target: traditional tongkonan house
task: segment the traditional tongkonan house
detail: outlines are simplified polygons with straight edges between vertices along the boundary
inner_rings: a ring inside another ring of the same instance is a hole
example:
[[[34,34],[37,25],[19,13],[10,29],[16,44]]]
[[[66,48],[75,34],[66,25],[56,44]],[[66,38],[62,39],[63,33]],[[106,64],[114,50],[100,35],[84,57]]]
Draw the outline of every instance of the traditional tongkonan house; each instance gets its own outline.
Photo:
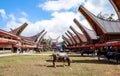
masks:
[[[63,36],[62,34],[62,38],[64,42],[66,47],[70,45],[69,44],[67,40],[63,37]]]
[[[47,31],[45,31],[38,40],[37,43],[38,48],[41,44],[41,42],[44,37],[47,33]]]
[[[24,24],[17,28],[13,30],[12,28],[11,31],[9,33],[13,34],[20,37],[21,38],[20,42],[19,42],[13,47],[17,49],[14,49],[14,52],[17,52],[18,48],[20,50],[27,48],[30,48],[31,43],[33,48],[33,46],[34,42],[29,41],[22,38],[21,35],[21,34],[25,28],[26,28],[28,24],[26,23],[24,23]]]
[[[68,48],[68,46],[72,46],[73,45],[70,39],[66,37],[63,35],[62,36],[63,40],[67,42],[68,43],[67,46]]]
[[[45,31],[40,37],[37,42],[37,48],[39,52],[40,50],[43,51],[44,50],[45,52],[46,47],[48,44],[49,43],[42,44],[42,39],[43,41],[44,37],[47,33],[47,31]],[[40,49],[41,48],[43,49]]]
[[[75,44],[74,40],[69,34],[65,32],[65,33],[70,41],[71,41],[72,44],[70,45],[75,46]]]
[[[33,36],[28,37],[24,36],[20,36],[23,40],[23,45],[21,45],[25,48],[27,49],[25,50],[34,49],[36,50],[34,51],[39,51],[41,49],[38,49],[42,46],[40,46],[40,42],[39,42],[41,38],[43,33],[44,33],[45,30],[43,30],[37,34]],[[32,44],[29,44],[31,41]],[[28,43],[29,45],[27,45]],[[24,47],[25,46],[27,47]]]
[[[68,37],[68,38],[63,35],[62,34],[62,38],[66,43],[67,41],[67,46],[64,48],[71,50],[71,51],[75,51],[76,47],[71,40],[72,37]]]
[[[120,21],[120,1],[118,0],[109,0],[113,6],[118,16],[118,17]]]
[[[76,46],[77,46],[81,44],[80,41],[76,35],[73,36],[77,43]],[[78,32],[78,34],[79,34],[79,33]]]
[[[10,32],[7,32],[3,30],[1,30],[1,35],[0,33],[1,39],[0,40],[3,41],[6,41],[4,43],[2,42],[0,44],[2,45],[1,48],[7,48],[12,50],[12,52],[16,52],[17,50],[16,44],[17,45],[21,45],[21,38],[19,36],[24,29],[24,28],[29,24],[25,23],[23,25],[19,27],[21,29],[16,28],[18,29],[12,30],[12,28]],[[6,39],[7,39],[8,40],[6,40]],[[3,45],[4,45],[4,46],[3,47]],[[8,45],[9,45],[9,46],[8,47]]]
[[[70,47],[74,49],[72,50],[79,51],[81,47],[81,45],[82,45],[87,43],[87,39],[86,39],[85,35],[81,34],[75,30],[71,25],[70,28],[75,34],[75,36],[74,36],[77,41],[77,45],[75,46]]]
[[[73,40],[75,44],[76,47],[77,43],[77,38],[75,38],[75,36],[72,32],[68,31],[67,31]]]
[[[41,38],[39,38],[45,30],[43,30],[37,34],[33,36],[28,37],[24,36],[20,36],[21,38],[31,41],[35,42],[39,41],[37,40]]]
[[[78,44],[76,45],[80,45],[88,43],[87,42],[87,40],[84,34],[81,34],[77,31],[71,26],[70,27],[70,28],[75,34],[78,39],[77,38],[78,42],[77,40]]]
[[[21,38],[20,42],[17,43],[14,47],[14,49],[15,47],[14,52],[17,52],[18,48],[20,50],[24,50],[22,49],[27,50],[30,48],[35,48],[36,46],[34,42],[32,41],[30,41],[26,39],[21,37],[21,34],[25,28],[26,28],[28,24],[26,23],[24,23],[24,24],[17,28],[13,30],[12,28],[10,32],[10,33],[20,37]]]
[[[74,19],[75,24],[76,24],[83,33],[85,36],[87,40],[87,44],[89,45],[97,43],[98,39],[97,41],[97,37],[94,32],[94,31],[87,28],[81,24],[79,23],[77,19]]]
[[[12,27],[10,32],[11,33],[17,36],[20,36],[23,31],[28,25],[26,22],[19,27],[13,30]]]
[[[67,31],[71,36],[70,38],[72,38],[74,40],[75,44],[74,45],[69,47],[70,48],[72,49],[70,50],[77,51],[78,51],[78,48],[76,48],[80,45],[77,45],[81,43],[80,42],[77,36],[72,33],[73,32]]]
[[[0,29],[0,50],[6,51],[4,50],[9,50],[10,53],[12,51],[13,53],[15,49],[14,46],[19,43],[17,42],[20,42],[20,38],[19,37],[8,32]],[[11,50],[11,51],[10,52],[10,50]]]
[[[28,51],[31,49],[32,49],[36,48],[41,46],[38,46],[40,37],[45,30],[43,30],[39,33],[33,36],[28,37],[24,36],[21,36],[22,31],[26,28],[28,24],[26,23],[23,24],[23,25],[13,30],[11,29],[10,33],[11,33],[20,37],[21,39],[21,41],[17,44],[14,46],[18,49],[20,49],[25,51],[29,50]],[[16,49],[16,51],[17,51],[17,50]]]
[[[112,47],[115,40],[115,42],[116,46],[119,40],[120,42],[120,21],[110,21],[101,19],[94,15],[82,6],[81,7],[80,5],[79,10],[87,20],[90,24],[93,29],[98,37],[99,37],[99,42],[97,43],[106,43],[103,45],[102,44],[100,45],[100,44],[96,46],[101,46],[102,45],[103,46],[109,46],[107,45],[108,43],[110,47],[111,45]],[[113,41],[112,42],[112,43],[109,42]],[[118,45],[119,47],[119,44]]]
[[[80,43],[81,41],[82,43],[82,41],[79,34],[78,33],[71,25],[70,28],[76,36],[77,38],[77,45],[81,44]]]

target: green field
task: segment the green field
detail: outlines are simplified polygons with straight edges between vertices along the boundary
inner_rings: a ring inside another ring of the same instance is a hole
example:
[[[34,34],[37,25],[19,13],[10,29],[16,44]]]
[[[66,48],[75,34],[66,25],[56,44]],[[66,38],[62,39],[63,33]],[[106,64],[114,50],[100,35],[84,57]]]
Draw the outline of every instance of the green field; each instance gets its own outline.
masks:
[[[56,68],[52,66],[51,57],[52,56],[41,55],[33,56],[35,55],[28,56],[20,55],[16,55],[14,56],[0,57],[0,76],[119,76],[120,74],[120,64],[118,64],[118,65],[112,62],[109,63],[109,62],[102,60],[103,61],[98,61],[96,57],[90,57],[92,56],[86,57],[82,57],[78,55],[72,55],[70,56],[71,62],[71,66],[67,66],[63,67],[63,63],[59,62],[56,63],[57,67]]]

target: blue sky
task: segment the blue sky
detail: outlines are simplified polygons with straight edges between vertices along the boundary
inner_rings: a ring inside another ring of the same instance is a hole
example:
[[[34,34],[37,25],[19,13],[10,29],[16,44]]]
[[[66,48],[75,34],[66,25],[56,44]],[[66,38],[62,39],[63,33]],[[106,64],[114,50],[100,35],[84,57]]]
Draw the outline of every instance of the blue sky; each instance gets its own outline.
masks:
[[[29,24],[25,30],[23,31],[22,35],[27,36],[35,35],[37,33],[43,30],[44,29],[48,32],[46,36],[47,37],[51,36],[52,38],[56,38],[59,36],[64,35],[64,33],[68,30],[72,31],[69,28],[70,24],[71,25],[78,31],[81,32],[78,28],[73,22],[74,17],[75,18],[79,20],[82,24],[91,29],[89,25],[82,15],[78,12],[78,8],[81,4],[82,5],[86,8],[91,12],[96,15],[100,12],[107,13],[113,13],[115,14],[114,18],[117,19],[117,15],[116,15],[115,11],[109,1],[110,0],[0,0],[0,29],[5,29],[3,30],[9,31],[9,28],[13,28],[13,29],[18,27],[24,23],[25,22],[27,22]],[[60,41],[62,40],[60,37]]]
[[[15,15],[17,17],[21,17],[22,16],[21,12],[23,12],[23,11],[29,15],[28,18],[30,21],[34,22],[39,20],[48,19],[52,16],[48,15],[52,13],[50,12],[48,12],[43,10],[39,8],[38,9],[38,5],[43,3],[46,1],[44,0],[9,0],[11,1],[7,0],[0,0],[0,8],[5,10],[6,14],[11,14],[11,13]]]

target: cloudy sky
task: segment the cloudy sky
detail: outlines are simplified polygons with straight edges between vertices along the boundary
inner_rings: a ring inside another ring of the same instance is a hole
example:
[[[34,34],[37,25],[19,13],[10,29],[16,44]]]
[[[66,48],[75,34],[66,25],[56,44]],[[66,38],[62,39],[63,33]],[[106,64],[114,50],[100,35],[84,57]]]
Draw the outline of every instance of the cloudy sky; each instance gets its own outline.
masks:
[[[115,14],[114,18],[117,19],[117,15],[116,15],[115,11],[109,1],[110,0],[0,0],[0,29],[3,29],[9,32],[11,27],[13,29],[18,27],[21,25],[25,22],[26,22],[29,24],[26,29],[22,32],[22,35],[26,36],[30,36],[34,35],[39,32],[43,30],[44,28],[47,32],[47,33],[45,37],[48,38],[49,36],[53,38],[57,38],[58,36],[65,35],[65,32],[68,30],[72,31],[69,28],[70,25],[74,27],[77,31],[81,32],[78,28],[73,22],[74,17],[75,18],[78,19],[81,23],[90,29],[91,29],[89,25],[82,15],[78,12],[78,8],[81,4],[82,5],[91,12],[96,15],[101,12],[104,14],[105,13],[111,13]],[[59,40],[60,41],[62,41],[61,37]]]

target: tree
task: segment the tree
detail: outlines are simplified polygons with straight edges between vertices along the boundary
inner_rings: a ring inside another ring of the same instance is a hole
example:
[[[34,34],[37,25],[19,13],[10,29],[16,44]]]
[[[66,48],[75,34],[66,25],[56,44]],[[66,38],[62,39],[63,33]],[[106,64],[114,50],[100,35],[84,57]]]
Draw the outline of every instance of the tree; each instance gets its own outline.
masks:
[[[114,21],[113,17],[114,15],[115,14],[111,14],[108,18],[109,21]]]
[[[103,20],[114,21],[114,17],[113,19],[114,14],[109,14],[111,15],[107,14],[102,14],[102,12],[101,12],[99,13],[98,13],[97,17]]]
[[[48,45],[49,44],[49,40],[47,39],[42,39],[41,44],[44,45]]]
[[[105,19],[105,16],[101,14],[103,13],[101,12],[99,13],[98,13],[97,17],[103,20]]]

